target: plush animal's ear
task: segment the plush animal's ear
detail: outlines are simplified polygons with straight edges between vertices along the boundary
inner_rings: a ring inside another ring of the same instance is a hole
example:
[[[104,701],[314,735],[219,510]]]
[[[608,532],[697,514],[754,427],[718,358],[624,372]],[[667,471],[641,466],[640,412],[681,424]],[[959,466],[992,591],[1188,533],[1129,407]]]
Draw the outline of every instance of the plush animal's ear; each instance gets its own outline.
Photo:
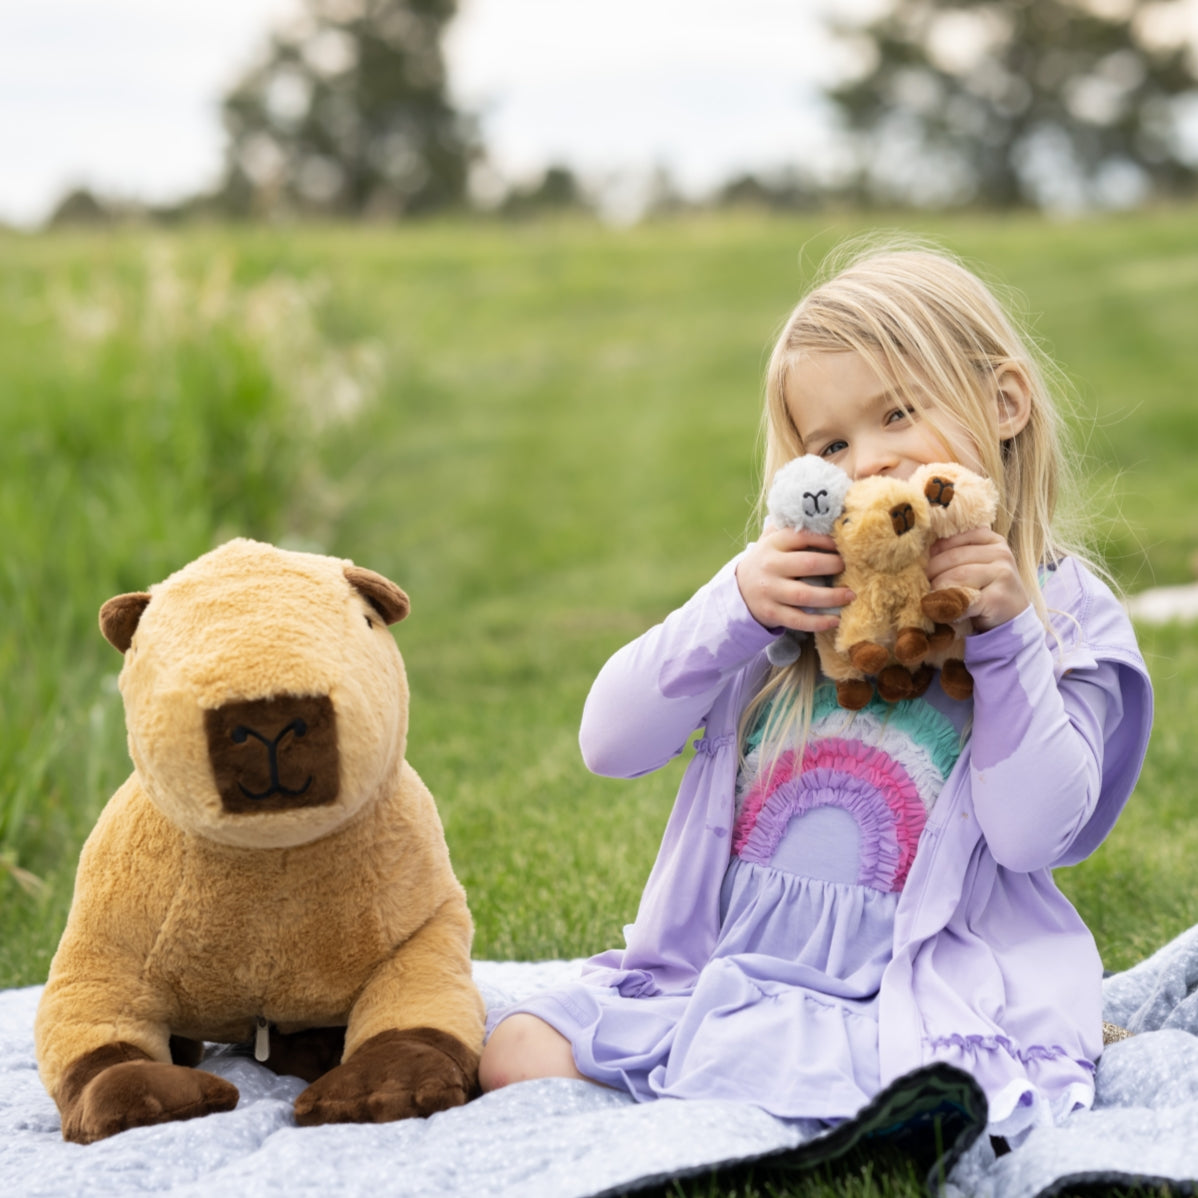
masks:
[[[344,573],[349,582],[360,592],[388,625],[396,623],[409,615],[410,603],[407,595],[400,587],[383,576],[370,570],[352,565],[345,567]]]
[[[128,650],[141,617],[151,600],[150,593],[139,592],[119,595],[106,601],[101,607],[99,615],[99,626],[106,639],[123,654]]]

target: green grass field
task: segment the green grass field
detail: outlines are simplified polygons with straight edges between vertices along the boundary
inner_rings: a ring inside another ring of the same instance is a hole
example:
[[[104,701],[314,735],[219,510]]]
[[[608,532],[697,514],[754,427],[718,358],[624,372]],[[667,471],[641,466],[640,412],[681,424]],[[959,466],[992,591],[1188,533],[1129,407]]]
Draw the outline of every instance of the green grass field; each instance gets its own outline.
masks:
[[[784,220],[741,215],[614,231],[585,224],[427,226],[0,237],[0,604],[0,986],[40,983],[65,918],[77,852],[100,807],[129,770],[115,679],[121,659],[96,631],[96,610],[112,593],[143,588],[222,540],[238,533],[352,558],[394,578],[412,595],[413,616],[395,629],[414,691],[409,755],[438,797],[453,855],[477,918],[476,957],[525,959],[582,955],[618,943],[650,865],[683,764],[630,783],[589,777],[576,750],[577,721],[589,683],[607,655],[681,601],[741,544],[756,488],[761,377],[772,336],[827,248],[865,226],[850,216]],[[1191,581],[1195,551],[1198,262],[1192,209],[1062,224],[1030,219],[953,218],[917,226],[1023,295],[1037,335],[1075,381],[1075,429],[1088,454],[1089,497],[1112,570],[1127,588]],[[1109,968],[1125,968],[1196,920],[1192,729],[1198,724],[1198,629],[1143,629],[1159,701],[1148,767],[1124,819],[1098,855],[1059,878],[1092,927]]]

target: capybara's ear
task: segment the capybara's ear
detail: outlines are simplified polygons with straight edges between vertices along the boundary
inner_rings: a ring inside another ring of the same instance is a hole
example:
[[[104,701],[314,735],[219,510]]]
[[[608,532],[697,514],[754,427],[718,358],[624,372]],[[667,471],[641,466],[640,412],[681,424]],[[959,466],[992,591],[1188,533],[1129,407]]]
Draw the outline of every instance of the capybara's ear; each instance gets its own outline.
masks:
[[[349,564],[344,571],[346,578],[367,600],[388,625],[396,623],[409,615],[410,603],[407,595],[398,585],[376,572]]]
[[[142,615],[151,600],[150,593],[139,592],[119,595],[106,601],[100,609],[99,626],[106,639],[123,654],[127,651]]]

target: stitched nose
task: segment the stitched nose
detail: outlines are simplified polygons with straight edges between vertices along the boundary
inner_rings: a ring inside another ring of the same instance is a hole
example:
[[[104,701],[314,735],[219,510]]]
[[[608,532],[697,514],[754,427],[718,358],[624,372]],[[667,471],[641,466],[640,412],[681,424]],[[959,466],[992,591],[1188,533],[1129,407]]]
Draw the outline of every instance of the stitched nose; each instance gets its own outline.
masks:
[[[325,805],[335,801],[339,787],[339,760],[335,713],[328,696],[282,696],[268,699],[234,702],[205,712],[209,754],[216,786],[225,810],[232,813],[266,812]]]
[[[940,476],[931,476],[925,484],[925,495],[929,502],[936,506],[945,507],[950,506],[955,495],[955,487],[953,482]]]
[[[893,529],[896,536],[901,536],[910,531],[916,524],[913,506],[907,501],[894,506],[890,510],[890,516]]]

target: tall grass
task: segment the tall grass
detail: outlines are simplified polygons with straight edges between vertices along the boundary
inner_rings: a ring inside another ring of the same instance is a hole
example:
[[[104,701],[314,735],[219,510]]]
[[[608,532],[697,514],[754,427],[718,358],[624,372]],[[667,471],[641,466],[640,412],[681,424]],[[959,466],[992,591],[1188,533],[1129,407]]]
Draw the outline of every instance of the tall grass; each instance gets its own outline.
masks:
[[[320,470],[311,453],[313,437],[328,419],[311,384],[331,374],[330,393],[364,385],[317,325],[312,289],[299,277],[265,275],[242,283],[234,279],[235,254],[200,255],[167,241],[8,240],[5,285],[0,297],[0,525],[4,530],[0,639],[0,884],[3,894],[0,972],[20,978],[40,975],[69,891],[71,859],[103,800],[126,772],[120,707],[114,684],[119,659],[96,632],[97,605],[108,595],[144,587],[231,534],[277,538]]]
[[[589,777],[576,752],[577,719],[591,678],[608,654],[681,601],[740,545],[755,490],[760,382],[771,338],[825,249],[863,226],[852,219],[780,220],[742,216],[613,231],[577,224],[507,228],[459,225],[0,238],[0,527],[0,986],[41,981],[66,912],[76,852],[102,803],[129,770],[115,676],[121,659],[97,634],[94,613],[110,594],[145,587],[230,535],[243,534],[350,557],[397,579],[413,596],[413,616],[395,629],[414,688],[410,756],[439,799],[456,866],[470,893],[480,957],[576,956],[618,943],[651,862],[682,764],[629,784]],[[1195,548],[1198,362],[1191,345],[1198,318],[1198,261],[1191,210],[1061,225],[976,218],[938,222],[925,230],[1025,295],[1040,337],[1076,380],[1077,431],[1090,453],[1088,479],[1113,571],[1129,588],[1190,579]],[[1061,875],[1114,969],[1128,965],[1196,919],[1190,874],[1198,839],[1190,813],[1198,633],[1144,630],[1161,704],[1147,771],[1126,817],[1094,859]]]

